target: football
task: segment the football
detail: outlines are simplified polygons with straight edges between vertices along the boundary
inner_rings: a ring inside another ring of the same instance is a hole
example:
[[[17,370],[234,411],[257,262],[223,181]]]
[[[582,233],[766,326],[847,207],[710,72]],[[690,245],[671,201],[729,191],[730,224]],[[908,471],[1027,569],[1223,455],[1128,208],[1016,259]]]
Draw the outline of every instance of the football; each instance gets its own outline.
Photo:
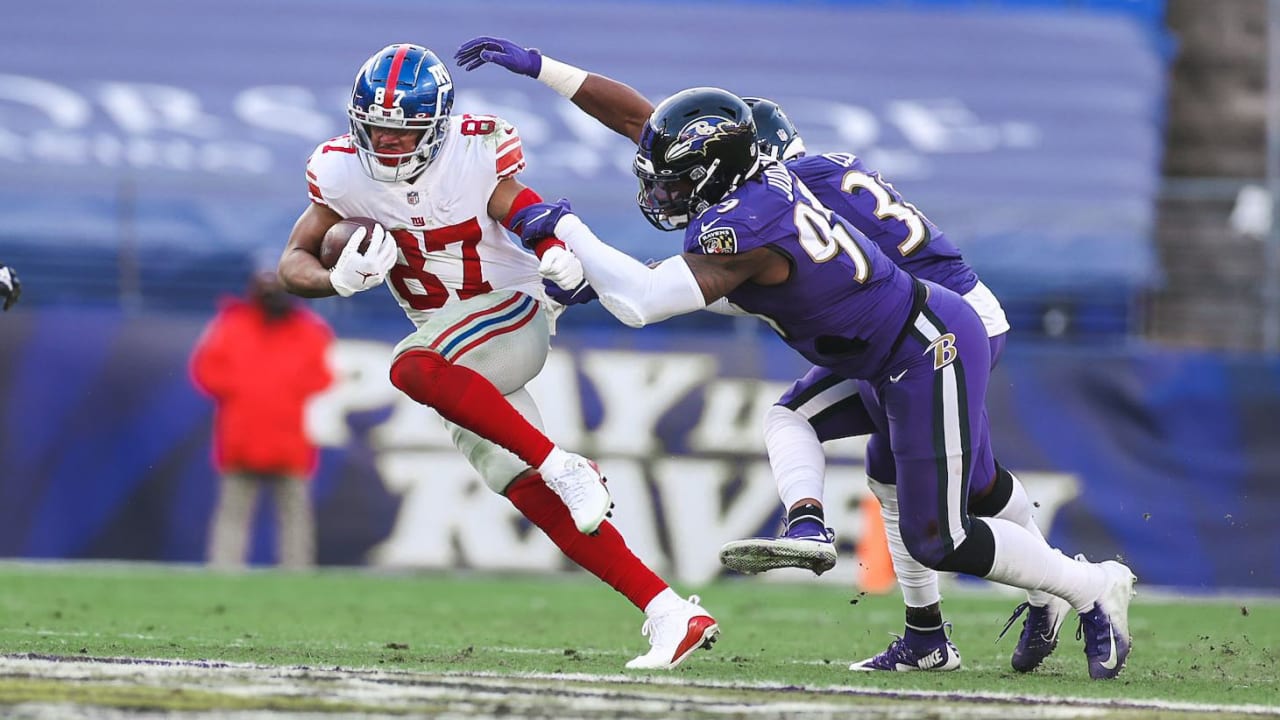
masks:
[[[378,222],[372,218],[362,217],[351,217],[339,221],[329,228],[322,241],[320,249],[319,260],[324,268],[331,269],[336,263],[352,234],[362,227],[366,228],[366,234],[358,249],[362,254],[367,250],[369,243],[369,237],[373,226]]]

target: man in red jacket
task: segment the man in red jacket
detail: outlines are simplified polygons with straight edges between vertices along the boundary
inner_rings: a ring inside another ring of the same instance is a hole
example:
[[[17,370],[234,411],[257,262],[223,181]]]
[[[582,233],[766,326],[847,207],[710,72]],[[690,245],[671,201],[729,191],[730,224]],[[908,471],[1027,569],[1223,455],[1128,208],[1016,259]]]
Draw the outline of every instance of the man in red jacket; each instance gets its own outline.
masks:
[[[279,563],[286,567],[305,567],[314,563],[315,530],[307,483],[317,464],[317,451],[304,429],[304,411],[307,400],[330,385],[332,376],[325,357],[332,340],[332,331],[318,315],[293,303],[274,271],[257,273],[251,278],[246,298],[228,298],[198,341],[190,361],[194,384],[213,398],[215,405],[213,463],[222,476],[219,501],[211,523],[208,552],[209,563],[217,567],[239,567],[245,563],[250,527],[260,489],[268,486],[274,493],[278,511]]]

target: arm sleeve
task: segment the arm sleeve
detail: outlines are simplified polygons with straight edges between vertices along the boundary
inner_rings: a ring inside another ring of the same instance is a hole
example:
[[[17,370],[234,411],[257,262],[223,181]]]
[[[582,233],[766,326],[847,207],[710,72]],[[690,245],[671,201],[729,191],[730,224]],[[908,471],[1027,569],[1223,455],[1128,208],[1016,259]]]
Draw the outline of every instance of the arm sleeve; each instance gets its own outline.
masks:
[[[577,256],[581,262],[587,279],[596,290],[603,306],[621,322],[635,328],[705,308],[707,304],[693,272],[682,257],[674,256],[651,268],[599,240],[589,228],[575,215],[566,215],[557,224],[555,233]]]
[[[736,306],[732,305],[726,297],[722,297],[707,305],[706,309],[711,312],[726,316],[745,317],[752,316],[752,314]]]

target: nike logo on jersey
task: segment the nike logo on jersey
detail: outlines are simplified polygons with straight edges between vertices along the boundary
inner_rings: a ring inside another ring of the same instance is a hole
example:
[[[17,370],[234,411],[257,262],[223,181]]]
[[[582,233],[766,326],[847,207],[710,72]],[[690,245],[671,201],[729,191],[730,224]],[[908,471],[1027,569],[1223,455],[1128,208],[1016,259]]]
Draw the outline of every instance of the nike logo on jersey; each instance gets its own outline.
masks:
[[[1117,666],[1118,659],[1117,657],[1114,627],[1108,624],[1109,648],[1109,655],[1107,660],[1100,663],[1101,667],[1107,670],[1114,670]]]
[[[717,218],[711,221],[701,224],[701,232],[705,232],[712,228],[715,225],[723,219],[721,218]]]
[[[891,383],[896,383],[907,373],[907,369],[897,374],[888,376]]]

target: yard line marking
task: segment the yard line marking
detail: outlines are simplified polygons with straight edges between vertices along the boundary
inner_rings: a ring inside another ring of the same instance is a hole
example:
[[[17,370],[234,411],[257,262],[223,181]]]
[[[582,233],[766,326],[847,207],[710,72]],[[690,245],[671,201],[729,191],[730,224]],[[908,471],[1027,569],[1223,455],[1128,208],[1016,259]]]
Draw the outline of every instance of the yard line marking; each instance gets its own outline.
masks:
[[[928,701],[947,700],[983,704],[1034,705],[1045,717],[1077,716],[1081,710],[1101,711],[1125,709],[1178,711],[1273,716],[1280,712],[1280,705],[1217,704],[1151,699],[1093,698],[994,692],[914,690],[840,686],[797,685],[766,682],[736,682],[659,677],[646,673],[627,674],[451,672],[443,673],[369,669],[324,668],[307,666],[278,666],[231,662],[109,657],[65,657],[31,654],[0,654],[0,675],[36,673],[40,677],[119,678],[130,675],[191,677],[193,672],[210,678],[249,679],[262,686],[295,678],[316,681],[371,683],[381,687],[394,686],[406,691],[426,685],[475,686],[496,691],[516,687],[546,693],[545,682],[582,684],[557,690],[567,695],[585,697],[617,697],[617,687],[592,687],[600,683],[635,686],[638,692],[670,687],[685,690],[733,690],[805,692],[815,696],[813,703],[793,703],[812,710],[822,697],[837,698],[860,697],[900,701]],[[522,648],[541,654],[546,649]],[[1070,712],[1056,713],[1056,709],[1069,708]],[[773,704],[770,711],[777,711],[781,704]]]

